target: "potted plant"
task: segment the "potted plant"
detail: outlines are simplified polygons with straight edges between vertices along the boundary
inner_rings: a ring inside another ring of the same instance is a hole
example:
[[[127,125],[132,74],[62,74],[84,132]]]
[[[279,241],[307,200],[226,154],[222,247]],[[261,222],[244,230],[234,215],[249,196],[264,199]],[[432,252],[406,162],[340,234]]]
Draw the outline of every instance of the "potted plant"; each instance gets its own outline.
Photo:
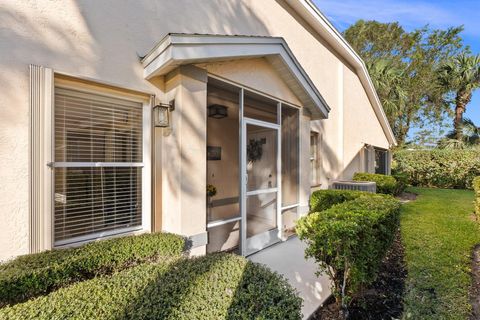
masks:
[[[212,203],[212,197],[213,197],[217,194],[217,190],[215,186],[210,184],[207,184],[206,192],[207,198],[207,203],[208,209],[207,213],[208,215],[207,219],[209,220],[211,219]]]

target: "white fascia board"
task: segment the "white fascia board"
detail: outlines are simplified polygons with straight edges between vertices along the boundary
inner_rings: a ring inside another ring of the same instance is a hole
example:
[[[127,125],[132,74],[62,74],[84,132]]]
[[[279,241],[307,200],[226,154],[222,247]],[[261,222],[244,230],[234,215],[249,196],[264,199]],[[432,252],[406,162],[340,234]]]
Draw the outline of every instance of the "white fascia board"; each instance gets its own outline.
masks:
[[[361,58],[343,37],[339,31],[334,27],[317,7],[313,4],[311,0],[286,0],[289,5],[304,19],[345,59],[354,67],[361,82],[372,104],[375,113],[390,144],[393,146],[397,145],[394,135],[372,82],[365,64]]]
[[[164,38],[142,61],[144,68],[144,77],[148,79],[157,76],[166,74],[176,67],[183,64],[208,62],[215,61],[263,57],[270,58],[275,57],[280,59],[289,72],[288,79],[294,79],[298,84],[302,92],[295,92],[310,111],[314,119],[328,118],[329,107],[311,80],[296,59],[283,38],[273,37],[241,36],[172,34]]]

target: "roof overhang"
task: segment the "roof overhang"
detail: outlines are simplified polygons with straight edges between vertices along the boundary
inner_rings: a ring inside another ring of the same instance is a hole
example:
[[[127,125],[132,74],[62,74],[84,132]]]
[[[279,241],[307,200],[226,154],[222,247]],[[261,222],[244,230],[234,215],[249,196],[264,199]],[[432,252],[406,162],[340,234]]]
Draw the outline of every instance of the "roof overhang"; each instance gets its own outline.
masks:
[[[397,143],[394,135],[372,82],[367,69],[362,59],[348,43],[341,34],[328,20],[318,8],[314,4],[311,0],[286,0],[289,5],[311,26],[313,27],[316,32],[331,45],[333,49],[345,59],[355,70],[372,104],[375,113],[379,121],[388,140],[391,145],[396,145]]]
[[[283,38],[277,37],[240,36],[187,34],[169,34],[156,45],[142,60],[144,71],[144,77],[147,79],[166,74],[181,65],[263,57],[267,59],[277,71],[279,75],[287,84],[309,112],[312,119],[327,119],[330,109],[320,93],[292,53]]]

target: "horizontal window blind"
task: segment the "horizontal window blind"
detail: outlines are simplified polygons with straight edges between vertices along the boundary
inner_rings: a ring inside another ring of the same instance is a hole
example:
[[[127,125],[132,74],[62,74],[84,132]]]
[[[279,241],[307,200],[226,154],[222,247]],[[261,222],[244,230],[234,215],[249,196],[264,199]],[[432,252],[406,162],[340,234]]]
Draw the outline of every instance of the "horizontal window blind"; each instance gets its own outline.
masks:
[[[55,186],[54,238],[56,246],[77,241],[85,240],[134,228],[142,225],[142,132],[142,105],[140,103],[58,88],[55,91],[54,130],[55,142],[54,182]]]

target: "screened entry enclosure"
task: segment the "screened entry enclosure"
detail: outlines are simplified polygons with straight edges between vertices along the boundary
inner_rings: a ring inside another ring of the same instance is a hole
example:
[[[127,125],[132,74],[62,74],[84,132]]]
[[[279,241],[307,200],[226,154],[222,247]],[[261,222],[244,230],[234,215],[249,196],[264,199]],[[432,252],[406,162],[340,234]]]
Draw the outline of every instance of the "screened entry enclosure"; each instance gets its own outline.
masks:
[[[227,116],[219,118],[211,116],[207,117],[207,145],[210,150],[216,150],[217,157],[207,156],[207,184],[216,187],[216,194],[207,198],[208,252],[235,250],[244,255],[252,254],[291,235],[297,215],[299,196],[299,109],[267,96],[209,77],[207,92],[207,106],[224,106]]]

